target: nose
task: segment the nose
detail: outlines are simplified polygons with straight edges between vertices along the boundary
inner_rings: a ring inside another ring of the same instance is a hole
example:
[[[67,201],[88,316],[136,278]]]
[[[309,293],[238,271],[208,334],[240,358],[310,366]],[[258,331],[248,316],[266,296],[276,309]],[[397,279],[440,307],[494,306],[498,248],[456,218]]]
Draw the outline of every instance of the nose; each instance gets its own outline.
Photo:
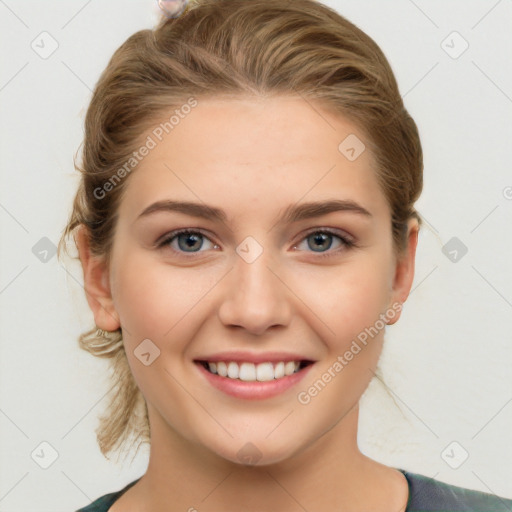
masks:
[[[291,317],[290,291],[279,276],[279,272],[273,269],[264,251],[256,260],[250,263],[239,257],[235,259],[234,268],[227,274],[222,291],[222,301],[218,311],[218,315],[222,323],[228,327],[239,327],[255,335],[260,335],[272,327],[289,325]]]

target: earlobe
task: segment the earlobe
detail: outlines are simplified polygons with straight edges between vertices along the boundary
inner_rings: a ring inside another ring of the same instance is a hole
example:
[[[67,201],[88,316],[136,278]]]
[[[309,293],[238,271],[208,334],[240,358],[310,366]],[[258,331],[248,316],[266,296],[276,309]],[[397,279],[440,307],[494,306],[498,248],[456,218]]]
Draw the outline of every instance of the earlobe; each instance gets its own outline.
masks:
[[[89,244],[89,235],[86,226],[82,225],[77,228],[75,236],[75,240],[83,270],[84,286],[87,301],[93,313],[96,326],[106,331],[116,331],[120,326],[119,317],[113,303],[109,281],[109,270],[103,259],[91,254]]]
[[[407,246],[405,252],[397,262],[393,281],[392,300],[391,305],[397,303],[403,304],[408,298],[414,278],[416,248],[417,248],[419,228],[417,219],[411,219],[408,224]],[[402,307],[399,312],[392,320],[388,321],[388,326],[396,323],[400,317]]]

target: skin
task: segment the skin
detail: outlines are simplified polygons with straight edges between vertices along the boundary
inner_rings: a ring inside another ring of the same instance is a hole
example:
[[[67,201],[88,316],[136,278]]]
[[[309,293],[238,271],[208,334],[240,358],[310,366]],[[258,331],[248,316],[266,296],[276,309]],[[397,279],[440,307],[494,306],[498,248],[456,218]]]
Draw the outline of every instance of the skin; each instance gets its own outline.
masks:
[[[149,464],[146,474],[109,509],[115,512],[189,510],[227,512],[271,510],[287,512],[327,510],[404,512],[409,492],[404,475],[361,454],[357,444],[358,403],[374,372],[381,352],[384,328],[306,405],[300,403],[296,397],[324,374],[364,329],[374,325],[381,314],[407,299],[413,281],[418,225],[414,218],[409,222],[407,248],[399,258],[393,251],[390,208],[377,181],[369,148],[351,162],[337,148],[349,133],[364,141],[364,135],[346,119],[296,96],[271,98],[199,99],[197,107],[144,158],[128,178],[116,228],[110,268],[89,253],[86,232],[80,229],[77,238],[88,301],[98,327],[109,331],[122,327],[126,352],[133,375],[147,402],[152,435]],[[253,353],[276,351],[304,354],[317,362],[302,381],[279,396],[263,400],[244,400],[226,395],[209,384],[192,361],[198,357],[228,350],[247,350]],[[371,217],[344,210],[289,224],[282,223],[282,212],[288,205],[334,199],[351,199],[370,211]],[[226,210],[226,222],[197,218],[178,212],[160,212],[136,219],[149,204],[165,199],[199,202]],[[179,228],[201,228],[207,233],[190,251],[176,238],[158,250],[153,244],[164,235]],[[160,356],[147,367],[133,354],[138,345],[147,337],[160,349]],[[324,246],[307,235],[327,227],[354,239],[356,247],[348,248],[334,235]],[[257,240],[264,252],[249,264],[235,250],[248,235]],[[261,456],[255,465],[243,465],[236,453],[250,441]],[[398,321],[399,310],[387,324]]]

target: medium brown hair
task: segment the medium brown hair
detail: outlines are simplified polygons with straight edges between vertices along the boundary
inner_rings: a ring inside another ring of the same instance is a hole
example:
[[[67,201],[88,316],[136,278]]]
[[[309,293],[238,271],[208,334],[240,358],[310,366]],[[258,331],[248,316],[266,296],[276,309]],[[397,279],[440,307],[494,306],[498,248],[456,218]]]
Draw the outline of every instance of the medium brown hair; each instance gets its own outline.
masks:
[[[114,54],[97,82],[86,116],[81,166],[75,165],[81,176],[69,219],[59,243],[59,256],[67,238],[82,224],[87,230],[91,252],[109,262],[120,202],[129,177],[125,177],[105,194],[98,192],[130,158],[140,143],[142,135],[168,112],[193,98],[242,95],[246,96],[299,95],[308,101],[316,102],[354,122],[366,137],[365,142],[375,160],[377,178],[391,209],[393,242],[398,255],[406,247],[407,221],[415,217],[421,226],[421,218],[413,207],[422,190],[423,161],[421,144],[416,124],[404,107],[392,69],[378,45],[366,34],[331,8],[313,0],[197,0],[190,3],[179,18],[163,18],[153,30],[142,30],[129,37]],[[94,328],[79,336],[80,346],[91,354],[111,359],[113,387],[109,404],[96,432],[99,446],[104,455],[119,449],[132,436],[144,443],[151,440],[146,403],[131,374],[124,349],[121,328],[111,334]]]

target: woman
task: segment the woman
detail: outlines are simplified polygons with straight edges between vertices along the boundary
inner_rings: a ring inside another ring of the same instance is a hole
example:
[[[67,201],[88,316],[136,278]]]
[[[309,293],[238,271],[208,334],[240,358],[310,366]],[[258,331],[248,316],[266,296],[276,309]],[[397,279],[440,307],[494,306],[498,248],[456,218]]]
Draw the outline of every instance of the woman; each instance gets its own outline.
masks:
[[[192,511],[331,510],[412,512],[418,510],[512,510],[512,500],[452,486],[402,469],[385,466],[362,454],[357,445],[358,402],[373,376],[382,349],[385,326],[397,322],[412,285],[420,218],[413,206],[422,191],[422,150],[416,125],[404,107],[391,68],[376,43],[336,12],[313,0],[199,0],[177,18],[165,17],[156,29],[137,32],[117,50],[96,86],[87,114],[80,187],[60,245],[73,233],[83,268],[86,295],[97,325],[79,338],[82,348],[112,360],[116,390],[97,434],[104,455],[120,448],[131,436],[151,443],[147,473],[120,491],[100,498],[81,511]]]

